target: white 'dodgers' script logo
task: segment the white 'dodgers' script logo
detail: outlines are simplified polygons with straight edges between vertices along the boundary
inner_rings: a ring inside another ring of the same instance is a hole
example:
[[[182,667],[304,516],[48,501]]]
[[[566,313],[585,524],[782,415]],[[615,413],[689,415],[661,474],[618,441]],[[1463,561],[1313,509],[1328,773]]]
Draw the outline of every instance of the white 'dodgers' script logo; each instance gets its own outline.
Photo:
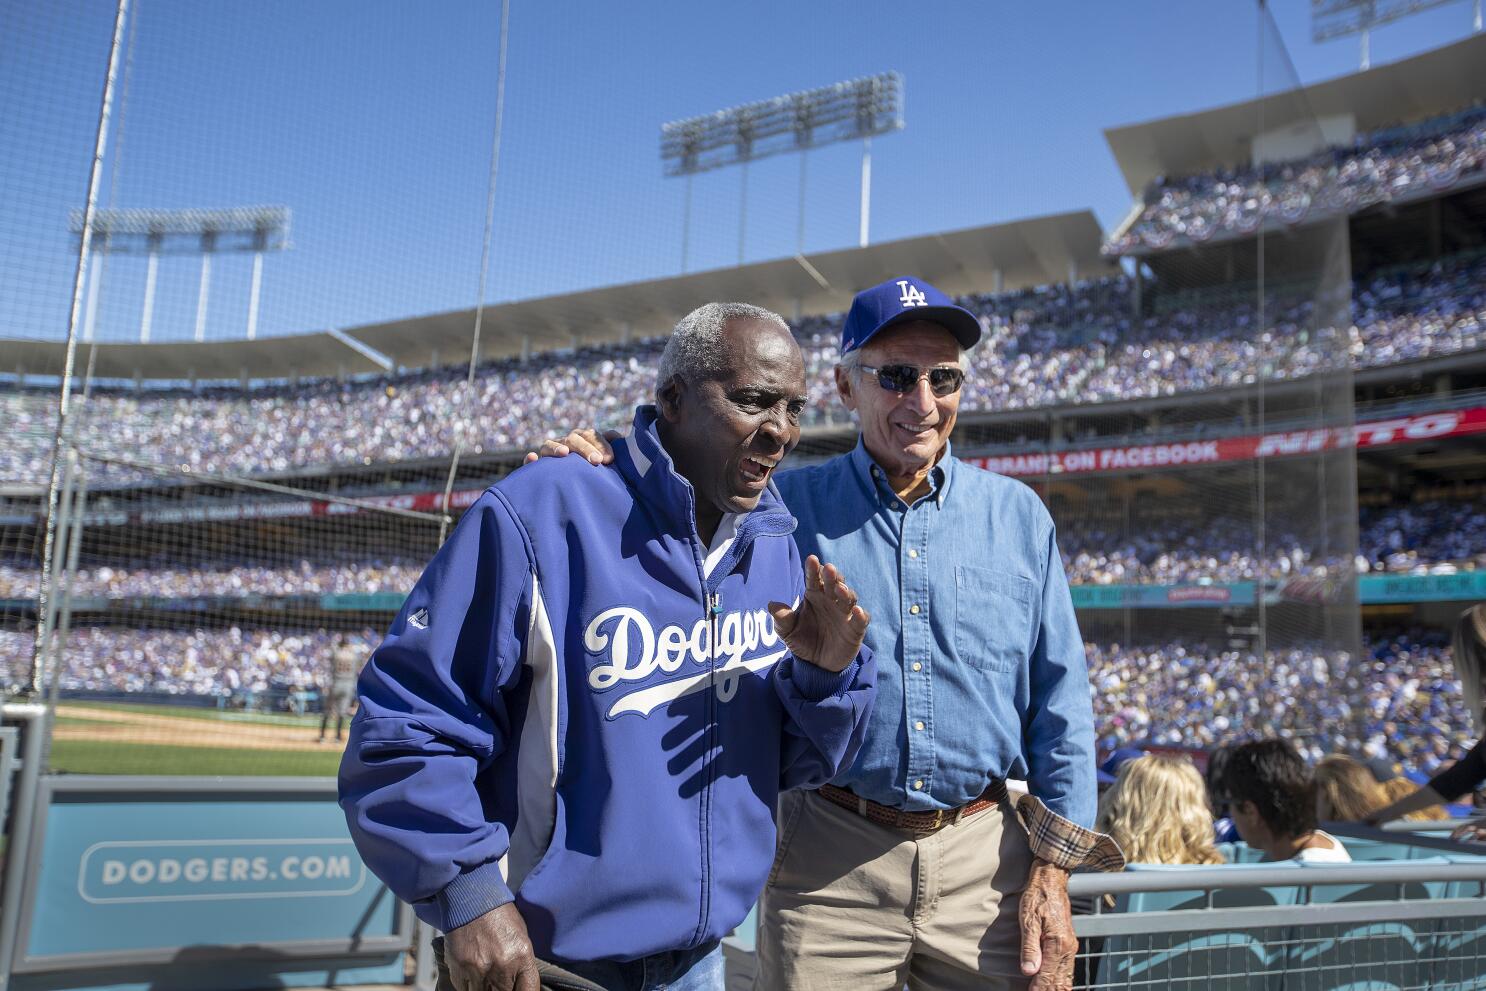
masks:
[[[688,662],[703,669],[698,673],[680,677],[620,695],[607,712],[610,719],[629,712],[647,716],[662,704],[706,689],[710,678],[715,676],[718,701],[727,702],[734,698],[743,675],[766,670],[786,654],[786,648],[774,649],[780,640],[767,610],[729,612],[715,622],[717,644],[711,644],[713,624],[700,618],[689,631],[678,625],[664,626],[657,635],[647,617],[632,607],[620,606],[600,612],[588,625],[583,638],[588,651],[601,656],[607,653],[607,661],[595,665],[589,672],[588,683],[594,691],[605,691],[622,682],[640,682],[658,671],[675,675]],[[707,671],[714,653],[719,663],[714,671]]]

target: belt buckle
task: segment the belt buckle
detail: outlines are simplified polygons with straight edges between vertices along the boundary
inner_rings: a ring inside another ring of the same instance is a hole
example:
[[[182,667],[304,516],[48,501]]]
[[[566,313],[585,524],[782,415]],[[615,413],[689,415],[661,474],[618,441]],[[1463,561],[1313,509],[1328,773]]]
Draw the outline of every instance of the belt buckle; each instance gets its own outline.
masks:
[[[944,817],[944,810],[938,808],[935,812],[934,818],[932,824],[929,828],[932,830],[937,830],[943,825]]]

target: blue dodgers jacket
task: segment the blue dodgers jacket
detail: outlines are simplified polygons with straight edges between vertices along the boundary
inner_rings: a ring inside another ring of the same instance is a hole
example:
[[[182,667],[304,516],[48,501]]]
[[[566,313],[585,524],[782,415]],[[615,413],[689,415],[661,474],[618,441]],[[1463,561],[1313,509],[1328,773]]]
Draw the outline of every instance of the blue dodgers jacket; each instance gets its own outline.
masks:
[[[431,562],[360,676],[358,711],[340,771],[340,800],[359,850],[370,868],[427,923],[447,932],[515,899],[539,955],[571,960],[630,959],[717,941],[742,921],[764,884],[776,845],[772,812],[780,789],[818,786],[849,765],[860,745],[875,692],[875,662],[867,648],[839,675],[792,657],[775,631],[766,604],[803,595],[802,563],[791,535],[795,525],[772,486],[749,514],[725,517],[710,548],[696,536],[693,492],[659,444],[653,407],[642,406],[610,469],[597,469],[578,458],[543,459],[511,474],[481,495]]]

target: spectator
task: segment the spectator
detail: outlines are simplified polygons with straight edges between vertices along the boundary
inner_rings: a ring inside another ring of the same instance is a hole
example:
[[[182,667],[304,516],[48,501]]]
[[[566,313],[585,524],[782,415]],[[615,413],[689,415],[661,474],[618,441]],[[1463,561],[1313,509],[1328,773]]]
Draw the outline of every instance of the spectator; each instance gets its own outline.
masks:
[[[1214,846],[1212,813],[1204,791],[1203,780],[1188,758],[1150,754],[1125,761],[1120,767],[1115,784],[1103,796],[1094,828],[1113,837],[1132,864],[1212,864],[1224,862]]]
[[[1402,776],[1395,776],[1379,785],[1387,802],[1393,802],[1414,793],[1417,789],[1414,783]],[[1401,818],[1414,821],[1437,821],[1450,818],[1449,812],[1441,804],[1436,804],[1404,814]]]
[[[1222,775],[1224,797],[1230,804],[1234,821],[1240,836],[1249,846],[1263,851],[1265,861],[1295,860],[1305,862],[1350,862],[1351,858],[1340,841],[1316,826],[1316,787],[1311,773],[1295,748],[1286,741],[1273,739],[1245,743],[1234,748]]]
[[[1374,824],[1390,821],[1427,807],[1453,800],[1480,787],[1486,779],[1486,736],[1480,736],[1485,718],[1482,711],[1483,698],[1486,694],[1486,602],[1472,606],[1461,613],[1455,624],[1452,646],[1455,666],[1459,674],[1460,691],[1480,738],[1465,756],[1412,793],[1367,816],[1367,821]],[[1455,831],[1455,838],[1486,839],[1486,831],[1469,824]]]
[[[1320,821],[1358,821],[1386,805],[1387,800],[1381,787],[1365,765],[1345,755],[1331,755],[1322,759],[1315,769],[1317,797],[1316,817]]]

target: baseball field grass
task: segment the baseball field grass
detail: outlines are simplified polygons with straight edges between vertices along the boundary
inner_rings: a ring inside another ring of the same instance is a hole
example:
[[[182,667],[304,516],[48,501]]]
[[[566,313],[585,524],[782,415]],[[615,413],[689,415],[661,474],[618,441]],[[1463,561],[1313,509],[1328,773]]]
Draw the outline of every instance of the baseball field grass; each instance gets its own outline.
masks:
[[[64,702],[58,707],[49,765],[53,771],[84,774],[251,776],[335,776],[343,747],[333,740],[319,743],[319,717],[252,713],[168,706]]]

